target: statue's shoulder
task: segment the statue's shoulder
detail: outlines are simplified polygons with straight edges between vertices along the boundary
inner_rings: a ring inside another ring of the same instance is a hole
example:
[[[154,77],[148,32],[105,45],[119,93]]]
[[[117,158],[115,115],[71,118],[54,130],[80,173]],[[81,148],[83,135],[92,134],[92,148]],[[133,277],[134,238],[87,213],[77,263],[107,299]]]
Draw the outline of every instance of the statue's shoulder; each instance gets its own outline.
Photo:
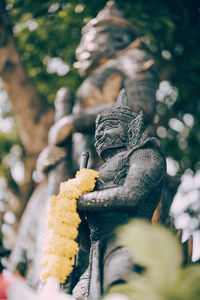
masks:
[[[152,59],[153,61],[153,57],[147,50],[140,48],[132,48],[134,49],[130,49],[122,53],[118,58],[118,60],[123,60],[128,58],[134,61],[141,62],[143,62],[147,60]]]
[[[137,70],[137,72],[142,71],[146,71],[154,69],[156,70],[156,65],[154,60],[151,54],[145,50],[140,48],[135,48],[137,49],[132,49],[128,50],[123,53],[118,57],[116,65],[117,65],[119,70],[126,74],[128,70],[129,77],[131,71],[134,72]]]
[[[135,162],[136,161],[140,161],[152,163],[158,163],[162,165],[165,169],[166,163],[166,161],[165,156],[162,150],[162,148],[158,139],[153,137],[148,137],[143,140],[137,145],[131,149],[129,149],[129,164],[131,164]]]

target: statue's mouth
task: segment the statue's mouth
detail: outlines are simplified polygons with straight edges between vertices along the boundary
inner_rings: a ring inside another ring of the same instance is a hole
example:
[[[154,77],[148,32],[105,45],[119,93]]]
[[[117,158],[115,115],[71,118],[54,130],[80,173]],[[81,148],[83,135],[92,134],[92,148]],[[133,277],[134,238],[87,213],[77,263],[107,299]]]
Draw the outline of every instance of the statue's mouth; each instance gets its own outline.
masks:
[[[109,149],[120,148],[125,146],[125,141],[120,138],[120,136],[116,135],[118,136],[105,135],[97,140],[95,144],[96,149],[100,156],[102,157],[102,152]]]

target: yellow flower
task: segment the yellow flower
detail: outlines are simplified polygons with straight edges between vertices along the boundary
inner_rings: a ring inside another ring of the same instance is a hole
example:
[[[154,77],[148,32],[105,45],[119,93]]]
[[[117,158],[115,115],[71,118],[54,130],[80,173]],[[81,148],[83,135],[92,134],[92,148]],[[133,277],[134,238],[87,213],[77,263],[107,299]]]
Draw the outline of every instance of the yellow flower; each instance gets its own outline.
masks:
[[[50,210],[47,222],[47,226],[49,229],[54,228],[60,226],[62,226],[63,223],[70,225],[78,226],[80,224],[81,220],[79,216],[76,212],[67,212],[65,213],[61,212],[60,211],[58,215],[52,214]]]
[[[55,202],[51,200],[53,199],[50,199],[51,203],[54,202],[53,203],[53,205],[51,204],[52,207],[51,210],[55,209],[58,210],[64,209],[65,210],[69,212],[71,211],[72,212],[76,211],[77,207],[77,203],[76,199],[67,199],[62,197],[64,196],[58,195],[57,198],[57,202]]]
[[[55,226],[50,228],[47,229],[49,229],[47,235],[51,234],[55,236],[65,237],[67,239],[75,240],[77,238],[78,234],[78,230],[76,226],[70,225],[66,223],[62,222],[60,223],[59,221],[59,226]]]
[[[68,198],[69,199],[75,199],[79,198],[82,194],[80,190],[81,189],[79,189],[72,185],[67,181],[67,182],[61,183],[59,191],[59,194],[63,196]]]
[[[47,231],[42,249],[42,258],[41,265],[42,263],[41,279],[44,281],[51,276],[57,277],[60,283],[64,283],[73,269],[74,261],[78,246],[77,242],[75,240],[78,234],[78,227],[81,221],[81,220],[77,212],[77,205],[76,200],[84,193],[93,191],[97,177],[99,177],[98,172],[90,169],[82,169],[76,173],[76,177],[65,182],[61,183],[59,193],[57,196],[52,196],[50,200],[51,207],[48,212],[47,223]]]
[[[60,256],[53,254],[46,254],[43,260],[42,261],[42,265],[43,267],[41,273],[41,279],[45,282],[47,278],[51,276],[58,278],[58,279],[60,283],[64,283],[66,280],[67,276],[69,276],[73,269],[74,262],[74,258],[68,259],[66,257]]]
[[[58,237],[58,235],[55,239],[55,237],[47,237],[46,243],[44,244],[42,249],[43,253],[48,254],[55,254],[59,256],[65,256],[66,258],[70,258],[74,256],[74,252],[76,252],[78,248],[78,243],[73,240],[67,239],[64,237]]]

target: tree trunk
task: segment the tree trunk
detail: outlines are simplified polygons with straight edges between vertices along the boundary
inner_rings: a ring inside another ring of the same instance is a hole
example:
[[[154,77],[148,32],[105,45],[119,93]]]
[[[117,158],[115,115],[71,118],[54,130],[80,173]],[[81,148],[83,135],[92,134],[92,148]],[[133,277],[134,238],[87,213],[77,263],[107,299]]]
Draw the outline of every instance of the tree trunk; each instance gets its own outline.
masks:
[[[0,1],[0,76],[3,82],[3,86],[6,91],[11,102],[14,116],[15,116],[18,128],[19,136],[25,152],[25,182],[21,187],[22,195],[20,195],[22,203],[21,207],[23,208],[23,203],[27,198],[30,193],[31,175],[35,167],[35,162],[39,153],[47,144],[47,136],[48,130],[53,122],[54,118],[54,114],[53,109],[47,108],[46,111],[44,106],[32,83],[28,78],[20,58],[9,23],[5,8],[2,1]]]

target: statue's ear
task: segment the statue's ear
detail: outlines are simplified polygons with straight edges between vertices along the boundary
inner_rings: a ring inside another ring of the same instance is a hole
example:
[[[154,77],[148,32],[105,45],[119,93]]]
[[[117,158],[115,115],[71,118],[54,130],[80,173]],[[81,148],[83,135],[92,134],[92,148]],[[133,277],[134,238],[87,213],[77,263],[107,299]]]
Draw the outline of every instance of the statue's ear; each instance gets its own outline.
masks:
[[[143,113],[141,110],[140,113],[129,123],[128,132],[128,145],[130,147],[128,148],[133,147],[140,142],[140,140],[144,131],[144,120]]]
[[[101,118],[101,114],[98,114],[95,122],[96,124],[96,128],[98,124],[99,123]]]

